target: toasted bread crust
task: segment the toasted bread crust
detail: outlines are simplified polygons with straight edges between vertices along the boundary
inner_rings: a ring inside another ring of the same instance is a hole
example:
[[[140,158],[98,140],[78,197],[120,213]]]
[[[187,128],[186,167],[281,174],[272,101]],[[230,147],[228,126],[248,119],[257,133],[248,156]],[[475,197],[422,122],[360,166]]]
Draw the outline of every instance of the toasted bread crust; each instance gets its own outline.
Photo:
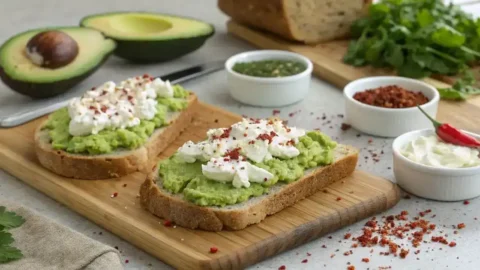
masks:
[[[69,153],[62,150],[56,150],[52,148],[49,141],[48,132],[42,129],[46,121],[39,125],[35,133],[35,149],[37,157],[41,165],[59,175],[71,178],[90,180],[108,179],[122,176],[139,171],[150,172],[152,167],[155,166],[155,158],[190,124],[196,108],[197,98],[192,92],[189,98],[189,106],[174,119],[171,124],[163,128],[156,130],[145,144],[141,147],[137,149],[129,151],[122,151],[111,154],[99,155],[86,155]]]
[[[295,182],[284,186],[280,191],[265,196],[260,202],[244,207],[236,209],[232,209],[213,207],[202,207],[186,201],[160,189],[156,183],[158,176],[157,171],[150,173],[141,187],[140,192],[140,200],[143,207],[147,210],[155,215],[171,221],[183,227],[194,229],[201,229],[209,231],[221,231],[222,229],[233,230],[241,230],[249,225],[259,223],[269,215],[274,214],[315,193],[334,182],[346,177],[352,173],[355,169],[358,158],[358,152],[355,151],[332,164],[324,167],[320,167],[305,177]]]

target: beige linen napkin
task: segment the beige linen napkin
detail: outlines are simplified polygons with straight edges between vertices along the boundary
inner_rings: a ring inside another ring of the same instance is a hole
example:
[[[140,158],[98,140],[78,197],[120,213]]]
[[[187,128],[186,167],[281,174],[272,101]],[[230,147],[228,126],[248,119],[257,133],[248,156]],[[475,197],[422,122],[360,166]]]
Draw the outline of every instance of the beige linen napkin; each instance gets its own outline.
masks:
[[[15,240],[13,245],[21,250],[24,256],[22,259],[5,264],[0,264],[0,270],[16,270],[20,269],[25,270],[75,270],[79,269],[92,270],[103,270],[107,269],[112,270],[122,270],[123,267],[117,250],[85,236],[68,228],[53,222],[29,209],[0,199],[0,206],[5,206],[8,211],[13,211],[17,214],[25,218],[26,222],[21,227],[10,230]]]

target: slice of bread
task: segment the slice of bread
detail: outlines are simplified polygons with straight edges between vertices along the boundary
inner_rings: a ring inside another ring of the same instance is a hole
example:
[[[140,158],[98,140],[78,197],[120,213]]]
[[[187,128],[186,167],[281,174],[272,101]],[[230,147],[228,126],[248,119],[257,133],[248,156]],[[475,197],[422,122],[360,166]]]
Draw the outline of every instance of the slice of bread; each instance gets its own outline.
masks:
[[[373,0],[267,0],[218,0],[218,6],[222,11],[236,21],[257,28],[277,34],[288,39],[309,43],[315,43],[328,41],[348,36],[351,24],[356,20],[366,14],[366,8]]]
[[[253,198],[238,204],[222,207],[205,207],[196,205],[184,199],[182,194],[173,194],[162,188],[162,180],[159,176],[157,168],[148,175],[140,190],[140,198],[142,206],[155,215],[173,222],[178,225],[192,229],[201,229],[209,231],[219,231],[223,229],[232,230],[240,230],[251,224],[259,223],[269,215],[274,214],[295,203],[321,190],[325,187],[351,174],[355,169],[358,158],[358,150],[350,146],[338,145],[334,151],[335,161],[330,165],[307,170],[304,177],[290,184],[278,183],[269,189],[268,194]]]
[[[156,158],[163,150],[167,148],[172,141],[190,124],[196,107],[197,97],[192,92],[188,99],[188,107],[184,110],[180,112],[170,113],[166,118],[171,122],[168,126],[157,129],[154,132],[142,147],[132,150],[121,149],[109,154],[95,155],[67,153],[66,151],[53,149],[49,139],[48,130],[43,129],[46,121],[39,125],[35,133],[35,147],[36,153],[41,165],[59,175],[72,178],[85,179],[106,179],[120,177],[137,171],[150,172],[155,165]]]

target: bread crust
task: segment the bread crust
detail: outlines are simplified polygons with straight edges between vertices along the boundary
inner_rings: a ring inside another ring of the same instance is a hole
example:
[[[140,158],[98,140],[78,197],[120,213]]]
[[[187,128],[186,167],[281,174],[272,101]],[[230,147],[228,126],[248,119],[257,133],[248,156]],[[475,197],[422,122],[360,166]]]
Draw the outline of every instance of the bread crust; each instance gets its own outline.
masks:
[[[233,19],[241,23],[272,32],[291,40],[297,40],[302,41],[301,37],[295,35],[287,18],[284,2],[284,0],[272,0],[268,1],[260,0],[218,0],[218,8]]]
[[[200,229],[209,231],[234,230],[241,230],[249,225],[258,223],[265,219],[266,216],[274,214],[315,193],[334,182],[346,177],[354,172],[358,158],[358,151],[353,147],[351,152],[331,165],[320,167],[301,179],[282,187],[279,191],[264,195],[262,199],[244,207],[239,208],[217,207],[204,207],[193,204],[166,191],[160,189],[156,183],[158,179],[158,174],[157,170],[149,174],[140,189],[140,199],[142,207],[157,216],[173,222],[183,227],[194,229]]]
[[[42,166],[59,175],[71,178],[90,180],[95,180],[115,178],[130,174],[139,171],[146,172],[150,172],[155,165],[154,159],[190,124],[196,109],[197,97],[192,92],[188,99],[189,104],[186,110],[182,111],[173,119],[171,124],[163,128],[157,129],[142,147],[132,150],[118,151],[112,154],[94,155],[74,154],[61,150],[57,150],[52,148],[48,134],[48,132],[42,129],[46,122],[41,123],[35,131],[35,151],[39,161]]]
[[[287,7],[292,5],[291,0],[218,0],[218,5],[219,9],[236,21],[253,27],[271,32],[279,35],[286,39],[303,42],[311,44],[328,41],[334,39],[348,37],[348,26],[330,36],[320,37],[305,36],[297,29],[298,27],[288,15]],[[364,11],[374,1],[372,0],[355,0],[363,3]],[[332,25],[333,30],[336,26]]]

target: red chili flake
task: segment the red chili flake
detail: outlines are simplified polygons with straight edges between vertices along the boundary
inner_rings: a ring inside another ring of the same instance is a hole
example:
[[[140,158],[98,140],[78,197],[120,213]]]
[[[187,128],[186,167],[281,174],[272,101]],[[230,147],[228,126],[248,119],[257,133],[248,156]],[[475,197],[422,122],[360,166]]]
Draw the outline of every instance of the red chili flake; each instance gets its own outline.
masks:
[[[345,131],[350,129],[351,127],[351,125],[350,124],[342,123],[341,126],[341,130]]]
[[[457,225],[458,230],[459,229],[462,229],[466,227],[467,226],[463,223],[461,223]]]
[[[373,228],[377,226],[377,221],[373,220],[369,220],[365,225],[365,226]]]
[[[344,239],[349,239],[351,237],[351,233],[348,233],[344,235]]]
[[[455,247],[456,246],[456,242],[453,242],[453,241],[449,243],[449,247]]]
[[[274,115],[276,115],[280,114],[280,110],[274,109],[272,113]]]
[[[362,258],[362,262],[368,263],[370,261],[369,258]]]
[[[389,249],[391,253],[396,254],[396,253],[398,249],[398,245],[392,242],[390,242],[389,245]]]
[[[128,264],[129,262],[128,258],[127,260],[126,258],[125,263]]]
[[[133,100],[133,96],[129,95],[128,94],[127,98],[129,101]]]
[[[370,138],[368,141],[368,143],[372,143],[373,141],[374,140]]]
[[[308,259],[304,259],[304,261],[303,259],[301,263],[307,263],[308,261]]]
[[[348,265],[347,270],[355,270],[355,266],[351,266],[353,265],[349,266]]]
[[[218,252],[218,248],[216,247],[211,247],[210,249],[210,253],[212,253],[213,254]]]
[[[240,152],[241,148],[237,148],[230,150],[226,152],[225,157],[229,157],[232,160],[238,160],[240,156]]]
[[[169,220],[165,220],[163,224],[165,227],[171,227],[172,226],[172,222]]]
[[[408,256],[409,250],[403,249],[402,248],[400,252],[400,256],[402,259],[406,258],[407,254]]]
[[[118,192],[114,192],[111,196],[111,198],[114,198],[118,196]]]
[[[273,138],[272,138],[273,136],[269,134],[265,134],[267,133],[258,135],[258,137],[256,139],[267,141],[268,141],[269,145],[272,142]]]
[[[243,135],[244,137],[248,137],[246,136],[249,134],[245,133]]]
[[[467,205],[471,203],[467,200],[466,200],[462,203],[465,205]]]
[[[145,74],[141,77],[145,78],[149,78],[151,77],[147,74]]]
[[[337,201],[339,201],[343,199],[341,197],[337,197],[336,200]]]
[[[281,265],[278,269],[279,270],[286,270],[287,269],[285,265]]]
[[[103,105],[101,106],[101,110],[104,114],[106,112],[108,108],[106,107],[108,106]]]

